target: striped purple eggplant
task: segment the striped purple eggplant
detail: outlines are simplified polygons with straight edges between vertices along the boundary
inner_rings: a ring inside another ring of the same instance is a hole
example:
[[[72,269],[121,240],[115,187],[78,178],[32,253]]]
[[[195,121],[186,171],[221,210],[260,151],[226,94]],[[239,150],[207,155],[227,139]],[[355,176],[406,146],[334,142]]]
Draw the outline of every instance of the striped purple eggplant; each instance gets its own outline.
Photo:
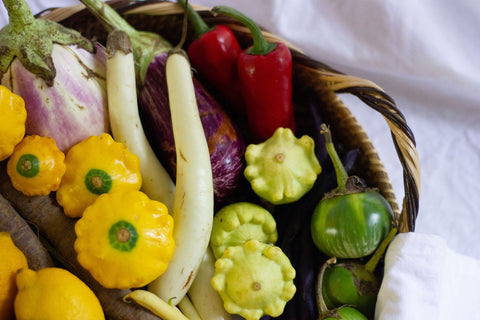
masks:
[[[97,135],[109,130],[105,81],[106,63],[106,55],[102,47],[95,45],[75,30],[69,29],[49,20],[35,19],[30,9],[24,0],[3,0],[11,22],[0,31],[0,70],[2,78],[1,83],[15,93],[24,99],[27,111],[26,134],[35,134],[54,138],[59,148],[64,151],[74,144],[91,135]]]
[[[69,46],[53,45],[52,57],[57,71],[52,86],[47,87],[43,79],[27,70],[18,59],[14,60],[2,80],[2,84],[24,99],[27,112],[26,134],[36,134],[42,136],[50,136],[55,140],[60,150],[65,151],[71,146],[92,135],[98,135],[109,130],[105,81],[105,69],[106,57],[104,49],[99,46],[95,54],[90,53],[85,50]]]
[[[150,32],[136,30],[129,23],[107,4],[99,0],[80,0],[84,5],[102,22],[108,31],[115,29],[123,30],[130,38],[136,65],[139,110],[146,135],[154,151],[171,176],[175,179],[176,159],[175,146],[173,136],[165,72],[165,64],[167,52],[172,46],[160,35]],[[217,102],[198,81],[194,79],[194,83],[198,106],[202,124],[209,147],[213,178],[215,197],[216,203],[222,203],[237,190],[243,177],[244,162],[243,157],[245,143],[239,131],[227,114]]]

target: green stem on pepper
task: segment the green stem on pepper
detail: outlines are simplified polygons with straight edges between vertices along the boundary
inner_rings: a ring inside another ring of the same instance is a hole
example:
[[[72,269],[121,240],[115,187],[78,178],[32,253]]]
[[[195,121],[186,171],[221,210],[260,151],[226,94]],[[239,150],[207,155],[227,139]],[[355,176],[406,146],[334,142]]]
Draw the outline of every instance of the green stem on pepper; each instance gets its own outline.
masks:
[[[260,28],[254,21],[237,10],[230,7],[224,6],[216,6],[211,9],[213,14],[223,14],[236,19],[239,21],[249,29],[251,33],[253,42],[253,46],[247,50],[247,54],[258,55],[265,55],[273,51],[277,47],[276,43],[267,42]]]
[[[385,252],[388,246],[394,237],[397,233],[397,228],[392,228],[385,238],[382,241],[372,256],[369,260],[365,265],[365,270],[368,272],[373,273],[375,270],[381,258]]]
[[[346,187],[347,181],[349,177],[338,155],[334,146],[330,130],[326,124],[321,124],[321,133],[325,136],[326,148],[328,153],[333,163],[337,178],[337,187],[334,192],[342,194],[346,193]]]
[[[194,31],[195,37],[195,38],[199,38],[202,35],[212,30],[205,22],[196,10],[194,10],[192,6],[190,4],[186,5],[186,0],[177,0],[178,3],[184,7],[187,5],[187,10],[188,20],[191,24]]]

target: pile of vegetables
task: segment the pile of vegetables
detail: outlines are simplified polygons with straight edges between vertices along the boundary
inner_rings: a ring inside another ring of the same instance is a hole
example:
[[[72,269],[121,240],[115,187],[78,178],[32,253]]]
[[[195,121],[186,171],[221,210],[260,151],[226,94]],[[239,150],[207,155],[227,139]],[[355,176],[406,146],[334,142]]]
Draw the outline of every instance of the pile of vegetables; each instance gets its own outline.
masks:
[[[0,33],[2,82],[0,86],[0,231],[8,231],[34,271],[56,266],[69,271],[85,283],[99,300],[106,318],[113,319],[192,319],[230,319],[236,314],[248,320],[275,317],[287,319],[372,319],[381,278],[381,268],[376,268],[396,231],[391,207],[376,189],[365,186],[360,176],[349,176],[359,150],[344,150],[342,143],[334,143],[329,127],[323,123],[318,102],[311,96],[303,100],[313,129],[302,131],[293,102],[292,55],[284,43],[268,43],[257,24],[237,10],[223,6],[213,7],[212,14],[234,17],[252,32],[252,45],[243,49],[229,28],[221,25],[209,27],[185,0],[178,0],[185,12],[181,41],[174,47],[159,35],[134,29],[116,11],[100,0],[80,0],[105,26],[108,37],[105,44],[94,43],[77,32],[52,22],[35,20],[24,0],[4,0],[11,21]],[[186,43],[187,15],[195,33],[193,41]],[[245,127],[232,120],[237,116],[248,121]],[[222,105],[213,97],[221,96]]]

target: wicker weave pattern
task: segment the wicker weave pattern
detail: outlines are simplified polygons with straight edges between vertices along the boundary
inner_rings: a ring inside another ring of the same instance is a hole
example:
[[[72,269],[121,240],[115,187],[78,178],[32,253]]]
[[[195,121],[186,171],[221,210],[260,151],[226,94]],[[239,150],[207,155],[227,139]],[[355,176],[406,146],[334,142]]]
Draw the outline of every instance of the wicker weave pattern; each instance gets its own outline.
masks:
[[[368,80],[346,75],[310,58],[286,41],[269,32],[264,31],[266,38],[272,41],[283,41],[290,47],[294,58],[294,82],[301,83],[303,87],[314,91],[324,106],[322,110],[329,122],[334,124],[332,128],[335,137],[352,146],[356,146],[361,150],[363,171],[368,184],[377,187],[390,203],[394,211],[400,232],[414,231],[418,208],[420,184],[420,170],[414,135],[408,126],[405,118],[395,104],[394,100],[377,85]],[[384,117],[391,131],[392,139],[403,168],[405,196],[400,210],[397,202],[388,175],[372,143],[360,124],[337,95],[337,93],[349,93],[356,96]],[[124,15],[133,26],[140,30],[149,30],[159,33],[172,43],[176,43],[180,35],[182,9],[176,4],[168,1],[154,0],[142,1],[114,0],[107,3]],[[43,18],[50,19],[79,30],[87,36],[101,42],[105,41],[106,31],[90,13],[81,5],[76,6],[50,9],[40,14]],[[226,24],[230,26],[239,38],[240,43],[247,44],[251,38],[248,30],[232,19],[222,16],[212,16],[207,8],[193,5],[200,13],[209,25]]]

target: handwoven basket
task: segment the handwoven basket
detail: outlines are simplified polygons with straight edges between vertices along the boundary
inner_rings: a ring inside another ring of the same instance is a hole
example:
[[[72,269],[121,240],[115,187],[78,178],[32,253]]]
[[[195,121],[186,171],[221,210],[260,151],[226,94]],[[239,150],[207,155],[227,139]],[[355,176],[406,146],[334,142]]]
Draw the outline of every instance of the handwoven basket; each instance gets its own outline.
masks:
[[[269,40],[285,42],[291,49],[293,60],[294,99],[296,99],[296,105],[303,105],[302,97],[306,93],[313,94],[319,106],[322,118],[331,126],[334,140],[341,142],[347,150],[357,148],[359,152],[356,168],[369,186],[378,188],[393,208],[399,232],[414,232],[418,209],[420,182],[420,171],[414,136],[401,112],[396,106],[394,100],[377,85],[367,80],[347,75],[333,69],[326,65],[307,56],[284,40],[264,30],[265,35]],[[337,95],[340,93],[350,93],[362,100],[365,104],[381,114],[387,122],[390,129],[393,142],[403,169],[405,195],[401,207],[398,204],[388,175],[372,143],[360,124]],[[156,32],[174,44],[178,43],[181,33],[183,10],[177,3],[158,0],[137,1],[131,0],[114,0],[107,3],[121,13],[136,29]],[[98,20],[82,5],[49,9],[36,16],[56,21],[66,26],[80,31],[86,36],[102,43],[106,41],[107,32]],[[244,47],[251,43],[251,37],[248,30],[233,19],[223,16],[213,16],[208,9],[193,5],[209,25],[225,24],[232,28]]]

